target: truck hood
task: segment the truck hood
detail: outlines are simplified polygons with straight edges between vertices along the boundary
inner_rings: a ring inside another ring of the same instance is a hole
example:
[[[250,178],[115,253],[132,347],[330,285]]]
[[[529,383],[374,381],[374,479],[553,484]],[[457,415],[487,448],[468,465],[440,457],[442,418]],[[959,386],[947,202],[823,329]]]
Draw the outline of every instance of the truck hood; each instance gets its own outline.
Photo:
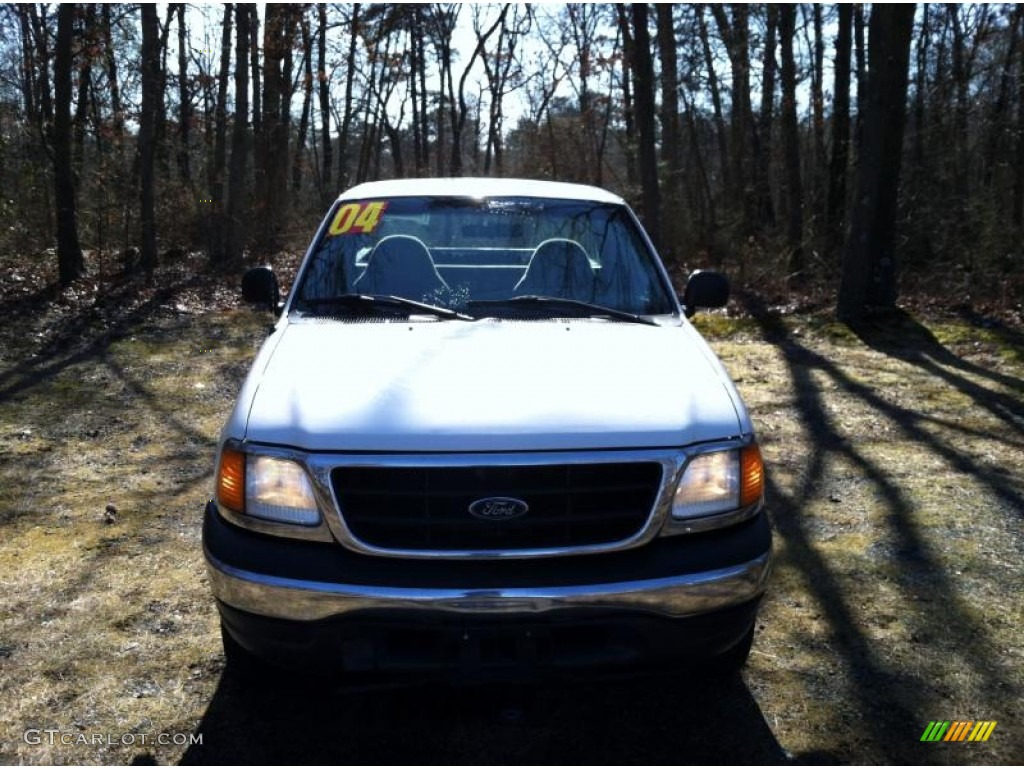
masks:
[[[562,322],[458,321],[363,322],[304,319],[283,324],[267,344],[276,344],[261,371],[254,367],[244,391],[254,391],[244,434],[248,441],[291,446],[312,451],[523,451],[673,447],[741,435],[750,424],[729,379],[704,342],[689,324],[651,326],[594,319]]]

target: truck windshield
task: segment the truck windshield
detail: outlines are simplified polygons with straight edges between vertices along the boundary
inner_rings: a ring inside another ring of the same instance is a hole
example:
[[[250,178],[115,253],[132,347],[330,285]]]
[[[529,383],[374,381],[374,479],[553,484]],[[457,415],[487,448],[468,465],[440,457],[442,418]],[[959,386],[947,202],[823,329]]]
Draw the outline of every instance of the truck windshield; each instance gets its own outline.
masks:
[[[301,312],[318,312],[336,297],[350,294],[393,296],[480,316],[479,302],[501,302],[523,296],[538,296],[582,302],[638,315],[667,314],[675,310],[649,248],[625,206],[591,201],[506,197],[484,198],[397,197],[386,199],[343,201],[331,208],[327,228],[301,278],[295,307]],[[495,303],[486,312],[493,315]]]

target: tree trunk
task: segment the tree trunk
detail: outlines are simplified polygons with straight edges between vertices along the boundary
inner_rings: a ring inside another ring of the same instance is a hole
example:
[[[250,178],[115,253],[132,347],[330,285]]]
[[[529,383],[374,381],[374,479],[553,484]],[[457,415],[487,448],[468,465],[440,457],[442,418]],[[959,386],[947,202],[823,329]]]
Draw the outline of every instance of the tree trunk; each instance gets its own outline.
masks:
[[[750,102],[750,87],[748,37],[749,7],[740,3],[732,6],[732,21],[728,19],[724,6],[713,3],[710,7],[726,47],[731,67],[731,92],[732,100],[730,120],[730,149],[732,164],[733,193],[740,204],[742,218],[741,227],[743,233],[750,233],[755,218],[751,168],[752,160],[752,114]]]
[[[232,144],[228,182],[226,256],[229,263],[241,262],[245,241],[246,223],[243,219],[246,207],[245,203],[248,186],[246,182],[246,168],[250,137],[249,128],[249,89],[250,53],[249,49],[252,27],[251,21],[256,13],[256,4],[237,4],[236,9],[235,112],[232,133]]]
[[[84,273],[84,258],[78,241],[74,178],[71,153],[72,44],[75,7],[74,3],[63,3],[58,6],[58,21],[54,68],[54,94],[56,105],[52,135],[56,206],[57,210],[57,253],[60,284],[65,287]]]
[[[824,43],[822,9],[821,3],[812,3],[812,13],[814,36],[814,76],[812,80],[812,114],[814,147],[811,183],[813,198],[813,227],[816,237],[821,231],[826,209],[825,181],[826,174],[824,91],[823,85],[824,77]]]
[[[86,124],[88,120],[92,74],[92,56],[90,52],[93,45],[96,31],[96,8],[93,3],[84,4],[80,30],[81,38],[78,71],[78,89],[75,114],[73,120],[74,147],[73,158],[76,188],[80,182],[81,173],[85,152]]]
[[[868,79],[867,74],[865,39],[865,9],[863,3],[855,3],[854,8],[854,46],[856,70],[857,96],[857,105],[854,132],[854,143],[857,148],[861,147],[863,117],[868,99],[867,88]]]
[[[179,123],[179,148],[177,157],[179,173],[183,181],[191,185],[190,149],[189,145],[190,139],[191,104],[188,83],[188,75],[187,28],[185,22],[185,3],[177,5],[178,47]]]
[[[952,58],[952,70],[955,93],[954,124],[954,187],[956,191],[957,205],[958,210],[954,212],[962,223],[967,214],[966,205],[969,196],[970,176],[969,172],[968,127],[969,96],[968,92],[970,79],[964,31],[960,14],[960,8],[955,4],[947,4],[953,35]]]
[[[711,187],[701,146],[700,138],[692,104],[687,103],[684,91],[684,101],[690,134],[690,152],[693,163],[697,170],[697,176],[702,193],[703,203],[700,207],[698,216],[704,247],[708,254],[712,264],[719,268],[721,261],[716,243],[717,237],[717,216],[714,197]]]
[[[411,128],[413,144],[413,163],[416,177],[422,176],[422,170],[424,166],[423,138],[421,130],[422,123],[420,115],[419,70],[420,55],[419,48],[422,44],[418,30],[418,9],[411,9],[407,18],[409,41],[407,77],[412,111],[411,118]]]
[[[1013,208],[1012,215],[1017,234],[1017,244],[1024,242],[1024,51],[1018,58],[1017,93],[1017,137],[1013,194]],[[1022,256],[1019,245],[1017,259],[1020,260]]]
[[[342,190],[348,187],[350,179],[348,149],[353,108],[353,90],[355,70],[356,49],[360,24],[360,3],[352,4],[349,34],[349,44],[346,62],[346,82],[344,96],[343,113],[339,136],[339,168],[338,172],[339,184]]]
[[[785,165],[787,223],[786,230],[787,246],[789,250],[788,267],[790,278],[797,278],[804,269],[803,238],[803,200],[800,163],[799,130],[796,103],[796,69],[793,50],[794,46],[796,5],[785,5],[780,7],[779,29],[781,46],[781,67],[782,95],[781,112]]]
[[[502,6],[497,20],[481,35],[478,35],[477,43],[465,67],[459,80],[457,95],[458,110],[456,119],[452,120],[452,138],[453,142],[451,164],[452,176],[461,176],[463,168],[461,146],[461,137],[465,128],[468,112],[468,108],[465,96],[465,86],[471,70],[477,58],[484,54],[485,47],[488,40],[504,22],[511,4],[507,3]]]
[[[251,121],[253,133],[258,136],[262,134],[262,117],[263,113],[261,99],[262,90],[261,83],[261,71],[259,55],[259,20],[257,12],[252,12],[249,19],[249,39],[248,46],[251,71],[252,93],[252,116]]]
[[[834,92],[832,126],[832,151],[829,169],[828,199],[826,213],[827,240],[830,254],[841,245],[843,219],[846,203],[846,178],[849,155],[850,107],[850,64],[852,41],[852,6],[843,3],[838,8],[838,29],[834,69]]]
[[[420,108],[421,124],[420,131],[423,155],[423,174],[427,173],[430,167],[429,146],[429,131],[428,96],[426,84],[426,47],[424,39],[422,12],[422,6],[417,6],[415,18],[416,28],[419,39],[418,46],[418,59]]]
[[[139,126],[140,195],[140,263],[147,275],[147,279],[151,280],[157,263],[155,203],[155,177],[156,127],[160,86],[160,53],[159,24],[156,4],[143,4],[141,8],[142,20],[142,46],[141,50],[142,88],[142,99]]]
[[[928,59],[928,51],[931,34],[929,22],[929,6],[926,2],[922,7],[922,21],[920,33],[917,37],[915,94],[913,107],[914,125],[911,174],[915,182],[922,180],[925,172],[925,144],[926,122],[925,116],[928,79],[927,63]]]
[[[323,195],[327,200],[332,199],[336,193],[331,184],[333,157],[330,116],[330,84],[326,68],[326,40],[327,21],[326,4],[317,4],[319,28],[318,33],[318,49],[317,72],[319,107],[321,122],[322,172],[321,180]]]
[[[986,185],[990,187],[995,176],[995,169],[998,163],[999,149],[1003,142],[1008,140],[1012,141],[1012,117],[1008,117],[1007,113],[1011,100],[1011,90],[1014,78],[1013,67],[1020,42],[1020,36],[1024,31],[1024,5],[1018,3],[1013,16],[1010,21],[1010,37],[1001,71],[997,98],[991,112],[989,135],[984,158],[984,177]]]
[[[631,189],[635,188],[638,174],[637,166],[634,116],[634,105],[632,91],[631,63],[633,60],[635,47],[625,4],[616,3],[618,21],[623,41],[622,91],[624,126],[624,149],[627,185]]]
[[[154,157],[159,166],[161,178],[167,178],[170,174],[170,170],[167,137],[167,111],[166,106],[167,74],[168,70],[167,59],[169,48],[168,42],[171,24],[178,4],[172,3],[167,6],[166,18],[163,25],[157,24],[158,35],[156,48],[158,53],[156,66],[157,80],[154,132]]]
[[[303,11],[300,28],[304,54],[303,103],[292,168],[292,189],[296,195],[301,191],[302,171],[305,160],[305,147],[311,109],[313,81],[312,58],[312,39],[310,33],[308,18]]]
[[[256,174],[256,247],[267,254],[279,249],[283,218],[288,206],[287,192],[288,144],[288,123],[284,118],[290,85],[286,76],[286,58],[291,46],[292,8],[283,3],[269,3],[265,5],[264,36],[262,119],[261,128],[257,133],[258,146]]]
[[[723,185],[731,194],[733,187],[731,164],[726,127],[724,119],[719,85],[714,63],[707,26],[704,15],[704,6],[699,4],[696,8],[700,37],[708,79],[708,88],[711,96],[714,122],[716,127],[716,136],[718,147]]]
[[[666,252],[678,257],[682,255],[679,251],[681,240],[684,234],[682,230],[683,168],[678,96],[678,67],[673,12],[674,4],[656,4],[658,46],[662,64],[662,120],[662,156],[667,169],[666,188],[666,211],[670,214],[665,217]]]
[[[212,265],[222,265],[227,259],[227,226],[225,220],[225,187],[224,182],[227,163],[227,94],[231,60],[232,20],[232,4],[226,3],[224,7],[222,25],[221,56],[214,120],[213,158],[209,164],[207,176],[210,195],[209,200],[210,214],[207,218],[208,256]],[[247,12],[244,8],[239,7],[239,14]]]
[[[36,61],[28,11],[24,4],[17,4],[12,6],[19,20],[19,28],[22,47],[21,72],[21,85],[25,112],[28,122],[42,134],[42,122],[36,107],[36,85],[35,81]],[[105,16],[109,19],[109,11],[105,11]]]
[[[772,135],[775,92],[776,60],[775,54],[779,9],[777,4],[772,3],[767,5],[766,31],[762,70],[763,76],[761,104],[758,135],[759,139],[759,159],[755,171],[759,223],[771,227],[775,226],[775,209],[772,196],[772,184],[773,139]]]
[[[50,60],[47,8],[33,3],[28,5],[33,29],[33,36],[36,43],[37,53],[36,59],[38,76],[37,83],[42,122],[40,124],[44,134],[42,138],[45,144],[52,144],[52,138],[51,133],[55,118],[49,75],[49,66],[47,65]],[[70,74],[67,96],[70,103]],[[69,40],[73,34],[73,29],[68,29]]]
[[[868,53],[870,61],[866,108],[857,174],[857,185],[849,233],[844,251],[843,266],[837,309],[840,319],[851,323],[861,318],[867,306],[894,307],[898,291],[895,246],[895,232],[910,44],[916,6],[876,4],[872,8],[869,33],[870,45]]]
[[[655,120],[654,74],[648,25],[648,8],[646,3],[632,3],[631,8],[634,44],[632,65],[635,87],[636,119],[639,136],[640,162],[640,174],[642,189],[642,218],[646,230],[656,248],[661,247],[660,204],[660,195],[657,168]]]
[[[124,116],[121,102],[116,60],[116,53],[112,39],[110,8],[110,4],[104,2],[101,7],[103,21],[102,26],[104,41],[104,52],[107,70],[107,78],[110,91],[111,107],[113,122],[113,137],[115,143],[119,149],[123,143],[124,125]]]

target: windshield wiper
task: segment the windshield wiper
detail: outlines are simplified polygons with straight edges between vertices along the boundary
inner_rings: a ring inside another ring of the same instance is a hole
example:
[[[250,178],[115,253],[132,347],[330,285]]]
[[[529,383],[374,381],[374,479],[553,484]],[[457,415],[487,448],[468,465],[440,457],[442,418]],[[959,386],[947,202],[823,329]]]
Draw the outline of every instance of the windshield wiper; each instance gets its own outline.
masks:
[[[653,320],[643,316],[625,311],[586,302],[570,299],[536,295],[524,295],[505,299],[489,300],[472,300],[466,303],[467,309],[508,308],[525,307],[543,309],[547,309],[553,312],[568,310],[573,310],[580,315],[590,317],[607,317],[612,319],[656,326],[659,324]]]
[[[301,305],[309,305],[333,307],[340,307],[344,309],[376,311],[382,309],[402,310],[404,315],[417,314],[427,314],[443,319],[453,319],[472,321],[476,318],[446,308],[420,302],[402,297],[387,295],[342,294],[333,297],[301,298],[297,301]]]

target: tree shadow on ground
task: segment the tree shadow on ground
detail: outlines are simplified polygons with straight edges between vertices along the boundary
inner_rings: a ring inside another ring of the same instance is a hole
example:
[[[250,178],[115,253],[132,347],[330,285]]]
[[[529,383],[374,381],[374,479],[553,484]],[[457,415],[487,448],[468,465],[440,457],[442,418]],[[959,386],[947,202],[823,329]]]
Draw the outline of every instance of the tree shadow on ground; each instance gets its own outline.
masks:
[[[977,365],[955,355],[939,341],[931,331],[902,310],[894,310],[885,315],[850,326],[851,330],[868,346],[888,356],[910,364],[954,387],[972,400],[974,404],[990,413],[1018,433],[1024,433],[1024,400],[993,389],[991,385],[998,385],[1024,395],[1024,381]],[[1022,345],[1020,335],[1010,329],[993,329],[993,333],[1006,345],[1020,349]],[[976,383],[964,374],[969,374],[985,381],[988,385]]]
[[[18,323],[0,328],[0,344],[9,344],[16,352],[17,366],[0,371],[0,401],[12,397],[40,382],[105,350],[114,341],[143,331],[170,312],[179,314],[230,308],[237,305],[237,273],[243,265],[227,265],[221,270],[211,268],[203,254],[195,252],[182,257],[166,254],[152,278],[102,269],[65,288],[41,281],[29,292],[0,288],[0,316],[18,318]],[[287,254],[279,255],[293,267]]]
[[[193,274],[173,283],[150,291],[147,298],[138,300],[139,286],[132,282],[110,287],[109,291],[93,304],[82,306],[55,321],[42,348],[35,352],[30,359],[0,374],[0,400],[8,399],[59,373],[68,368],[102,355],[112,342],[142,330],[151,322],[162,307],[187,290],[208,283],[210,279],[207,275]],[[0,312],[5,310],[0,303]]]
[[[893,579],[904,603],[915,606],[902,618],[910,628],[911,643],[926,643],[941,637],[957,648],[944,662],[968,671],[983,681],[980,705],[996,712],[999,704],[1020,696],[1014,675],[996,646],[919,526],[915,502],[900,485],[895,467],[883,466],[843,433],[831,408],[827,407],[822,382],[828,382],[892,422],[911,441],[981,484],[1013,514],[1021,515],[1024,503],[1013,483],[926,429],[928,414],[887,401],[877,390],[856,380],[834,362],[798,342],[777,315],[770,314],[756,296],[744,295],[745,307],[757,321],[765,338],[781,351],[795,396],[795,407],[808,444],[812,447],[795,488],[787,492],[769,478],[768,497],[776,528],[784,543],[783,565],[800,570],[807,588],[817,601],[830,628],[832,650],[842,656],[853,671],[848,694],[860,720],[873,724],[866,730],[857,761],[931,762],[936,757],[917,741],[927,721],[945,716],[931,710],[936,694],[929,686],[929,670],[895,667],[858,617],[858,610],[882,579]],[[857,574],[841,573],[813,543],[805,510],[826,479],[830,462],[844,460],[868,481],[885,508],[884,528],[873,532],[874,539],[885,542],[882,563],[867,562]],[[926,371],[959,388],[979,402],[996,393],[925,362],[924,352],[906,353],[907,362],[920,363]],[[917,334],[917,343],[948,365],[967,371],[971,365],[956,358],[926,332]],[[1004,411],[988,409],[995,416],[1004,420]],[[1020,403],[1010,400],[1015,411]]]
[[[640,676],[605,682],[543,682],[463,686],[435,684],[397,689],[312,691],[302,695],[274,689],[247,687],[225,674],[196,732],[203,740],[183,755],[182,764],[675,764],[777,764],[789,762],[740,677],[700,680],[670,675]],[[830,762],[827,756],[815,755],[811,762]]]

